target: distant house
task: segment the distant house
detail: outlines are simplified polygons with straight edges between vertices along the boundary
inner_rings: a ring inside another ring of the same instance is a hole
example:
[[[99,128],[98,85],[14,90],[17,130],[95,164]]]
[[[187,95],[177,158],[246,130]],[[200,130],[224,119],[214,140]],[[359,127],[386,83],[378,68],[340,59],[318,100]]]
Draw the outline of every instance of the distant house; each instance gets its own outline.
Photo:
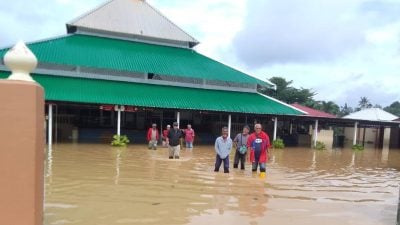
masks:
[[[294,123],[297,129],[297,133],[298,146],[307,146],[307,147],[315,145],[317,141],[323,142],[326,146],[330,148],[333,144],[333,131],[329,123],[333,118],[337,118],[336,115],[331,114],[318,110],[305,106],[301,105],[297,103],[293,103],[292,106],[307,113],[303,115],[297,117]]]
[[[357,143],[364,145],[368,147],[381,147],[385,145],[389,146],[398,146],[399,134],[398,127],[393,129],[386,127],[378,125],[370,125],[368,126],[357,126],[356,131]],[[387,122],[391,122],[395,121],[399,119],[398,117],[383,110],[379,108],[367,108],[342,117],[345,119],[357,120],[361,122],[366,121]],[[354,143],[355,128],[346,127],[344,134],[347,141],[348,139],[348,146]]]

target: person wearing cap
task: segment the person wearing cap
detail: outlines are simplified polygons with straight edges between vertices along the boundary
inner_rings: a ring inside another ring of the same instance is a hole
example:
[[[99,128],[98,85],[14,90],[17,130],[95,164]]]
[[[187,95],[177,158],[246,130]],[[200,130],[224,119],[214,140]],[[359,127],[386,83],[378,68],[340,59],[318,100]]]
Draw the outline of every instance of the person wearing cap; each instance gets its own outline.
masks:
[[[255,132],[250,135],[248,139],[247,144],[248,150],[250,154],[250,161],[252,164],[252,172],[256,172],[259,165],[260,167],[260,175],[261,177],[265,177],[266,167],[266,163],[268,160],[268,150],[270,146],[270,141],[268,136],[263,130],[262,132],[262,128],[261,124],[257,123],[254,125]]]
[[[157,145],[159,138],[159,133],[157,129],[157,124],[153,123],[152,125],[153,126],[149,128],[147,134],[148,147],[149,151],[151,149],[155,150],[157,149]]]
[[[216,159],[214,172],[218,172],[220,167],[223,161],[224,173],[229,173],[229,155],[231,151],[232,147],[232,140],[228,135],[228,128],[223,126],[222,131],[222,135],[216,139],[215,143]]]
[[[243,128],[243,129],[242,133],[237,134],[233,141],[235,143],[236,149],[233,166],[233,168],[238,168],[239,162],[240,162],[241,171],[245,169],[245,164],[247,152],[247,141],[249,136],[249,132],[250,130],[249,126],[245,125]]]
[[[163,141],[162,143],[163,147],[168,147],[169,143],[168,139],[167,135],[168,137],[168,133],[171,127],[170,125],[167,125],[165,130],[163,130],[163,134],[162,137]]]
[[[177,122],[174,122],[173,125],[173,129],[170,129],[168,133],[167,137],[169,141],[169,159],[174,159],[172,158],[179,159],[180,149],[180,140],[183,135],[182,131],[180,130]]]

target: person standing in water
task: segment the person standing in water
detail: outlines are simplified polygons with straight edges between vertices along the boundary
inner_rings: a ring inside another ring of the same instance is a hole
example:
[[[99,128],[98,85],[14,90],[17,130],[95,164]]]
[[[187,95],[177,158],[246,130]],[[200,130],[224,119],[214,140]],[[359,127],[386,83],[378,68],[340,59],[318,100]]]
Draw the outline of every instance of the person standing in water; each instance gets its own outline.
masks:
[[[157,124],[153,123],[151,128],[149,128],[147,134],[148,147],[149,151],[151,149],[155,150],[157,149],[157,145],[159,138],[159,133],[157,129]]]
[[[167,137],[169,141],[169,159],[174,159],[172,158],[179,159],[180,149],[180,139],[183,135],[182,131],[180,130],[177,122],[174,122],[173,125],[173,129],[170,129],[168,133]]]
[[[242,133],[237,134],[233,141],[234,142],[236,146],[236,150],[234,160],[233,168],[238,168],[239,163],[240,161],[241,166],[241,170],[244,170],[245,168],[245,164],[247,152],[247,141],[249,136],[249,132],[250,130],[249,126],[245,125],[243,128],[243,129]]]
[[[247,146],[250,153],[250,161],[252,164],[252,172],[256,172],[259,165],[260,167],[260,175],[261,177],[265,177],[266,167],[266,163],[268,160],[268,154],[270,145],[270,141],[268,136],[263,130],[262,132],[262,128],[261,124],[258,123],[254,125],[255,132],[250,135],[247,142]]]
[[[192,150],[193,146],[194,139],[195,133],[191,126],[191,124],[188,124],[187,127],[188,128],[184,130],[185,137],[186,149],[191,150]]]
[[[224,173],[229,173],[229,155],[231,151],[232,147],[232,140],[228,135],[228,128],[223,126],[222,131],[222,135],[216,139],[215,144],[216,157],[215,168],[214,172],[218,172],[222,162],[223,162],[224,166]]]
[[[163,130],[163,134],[162,137],[163,141],[162,143],[163,147],[168,147],[169,143],[168,136],[167,138],[170,128],[172,127],[169,125],[167,125],[165,130]]]

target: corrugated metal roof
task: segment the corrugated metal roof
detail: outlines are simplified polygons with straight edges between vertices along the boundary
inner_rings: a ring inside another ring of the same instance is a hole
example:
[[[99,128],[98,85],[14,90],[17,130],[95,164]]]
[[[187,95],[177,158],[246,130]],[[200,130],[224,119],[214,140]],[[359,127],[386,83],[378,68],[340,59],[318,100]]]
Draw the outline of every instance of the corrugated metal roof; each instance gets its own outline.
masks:
[[[331,118],[337,118],[337,116],[318,110],[308,107],[301,105],[297,103],[290,104],[298,109],[303,111],[307,113],[308,114],[303,116],[312,117]]]
[[[199,43],[199,42],[176,25],[145,1],[141,0],[112,0],[81,16],[66,25],[70,27],[73,26],[80,28],[84,28],[96,31],[107,31],[119,34],[125,34],[132,35],[146,39],[146,37],[168,40],[178,41],[192,43],[193,46]]]
[[[260,80],[225,65],[198,53],[191,49],[164,46],[109,38],[75,34],[54,39],[28,44],[28,46],[36,56],[40,63],[46,63],[73,66],[77,66],[133,72],[147,73],[204,79],[254,84],[258,84],[271,87],[271,84]],[[2,58],[8,49],[0,50],[0,58]]]
[[[360,111],[355,112],[345,116],[342,118],[353,119],[361,120],[378,121],[393,121],[397,119],[398,117],[383,110],[379,108],[367,108],[369,109],[364,109]]]
[[[156,85],[122,82],[115,81],[65,77],[46,75],[34,74],[33,78],[44,87],[46,100],[61,101],[83,103],[108,104],[114,104],[134,106],[176,109],[200,110],[230,112],[256,114],[291,115],[299,115],[303,113],[290,107],[256,93],[252,93],[212,90]],[[5,78],[10,74],[6,72],[0,72],[0,78]]]

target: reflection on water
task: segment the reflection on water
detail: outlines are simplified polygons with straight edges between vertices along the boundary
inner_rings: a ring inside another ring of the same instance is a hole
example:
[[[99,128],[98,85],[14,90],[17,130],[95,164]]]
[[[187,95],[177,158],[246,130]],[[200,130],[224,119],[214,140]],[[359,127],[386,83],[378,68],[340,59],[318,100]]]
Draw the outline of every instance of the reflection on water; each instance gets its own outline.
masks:
[[[80,225],[149,224],[307,224],[375,224],[395,224],[397,206],[400,163],[400,150],[366,150],[359,152],[348,150],[317,151],[298,148],[289,148],[273,151],[268,167],[266,179],[261,179],[250,171],[248,165],[246,171],[234,170],[229,174],[213,173],[213,167],[215,158],[212,146],[195,147],[193,151],[182,151],[181,160],[168,160],[168,149],[147,150],[145,146],[130,146],[126,148],[115,148],[104,145],[65,144],[53,146],[52,151],[48,152],[45,175],[45,225],[75,224]]]

